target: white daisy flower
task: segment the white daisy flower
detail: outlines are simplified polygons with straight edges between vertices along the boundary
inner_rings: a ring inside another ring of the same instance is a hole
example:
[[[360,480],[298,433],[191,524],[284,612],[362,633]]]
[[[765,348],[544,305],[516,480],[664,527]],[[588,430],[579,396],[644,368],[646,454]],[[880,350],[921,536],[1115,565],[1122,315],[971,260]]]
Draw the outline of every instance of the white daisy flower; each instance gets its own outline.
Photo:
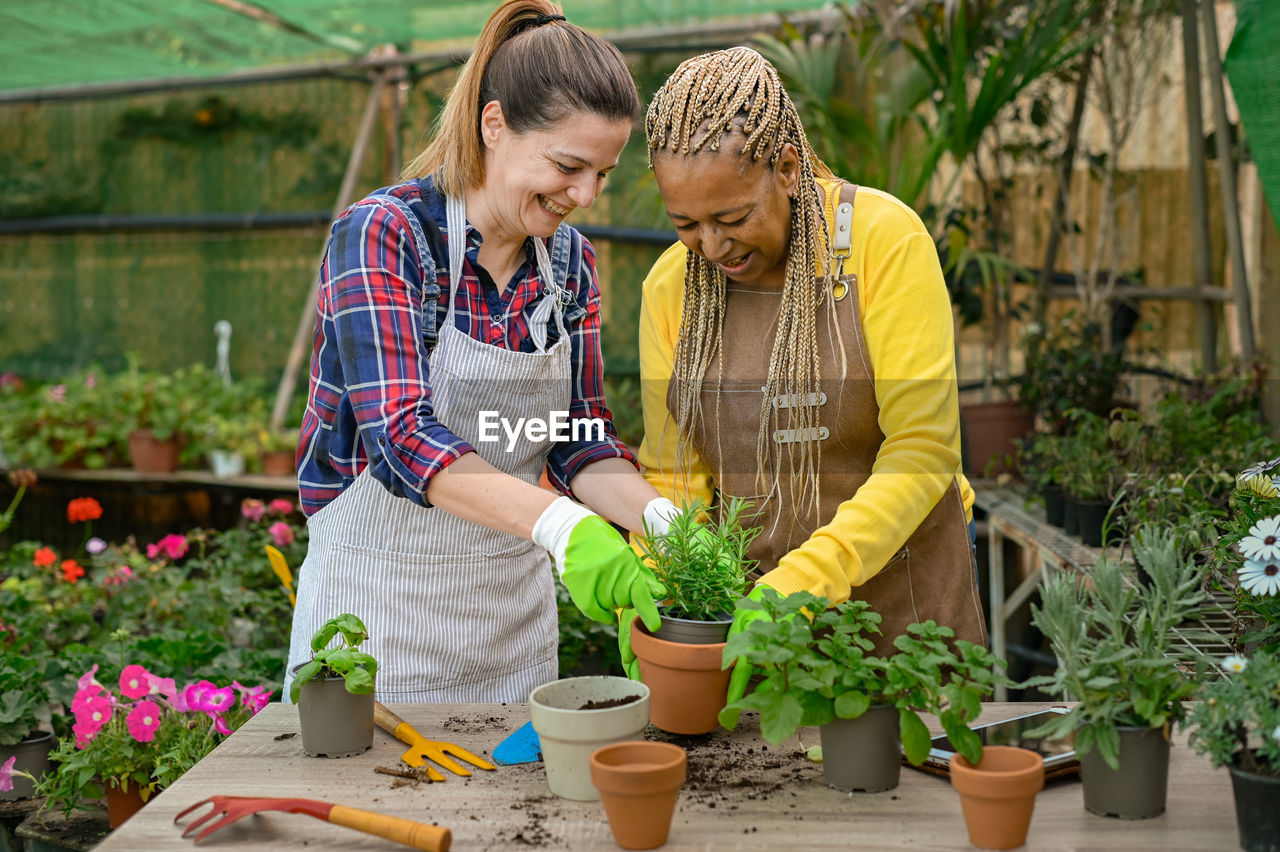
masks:
[[[1223,659],[1221,666],[1224,671],[1232,673],[1240,673],[1247,667],[1248,661],[1245,657],[1238,655],[1231,655]]]
[[[1248,592],[1263,596],[1267,596],[1280,592],[1280,560],[1272,560],[1264,562],[1247,559],[1238,573],[1238,578],[1241,585]]]
[[[1280,515],[1260,520],[1251,527],[1248,535],[1241,539],[1238,545],[1241,552],[1247,559],[1259,561],[1272,561],[1280,558]]]
[[[1280,457],[1266,461],[1258,462],[1242,471],[1239,476],[1241,480],[1263,475],[1267,474],[1280,467]]]
[[[1280,741],[1280,724],[1272,731],[1272,737],[1278,741]]]

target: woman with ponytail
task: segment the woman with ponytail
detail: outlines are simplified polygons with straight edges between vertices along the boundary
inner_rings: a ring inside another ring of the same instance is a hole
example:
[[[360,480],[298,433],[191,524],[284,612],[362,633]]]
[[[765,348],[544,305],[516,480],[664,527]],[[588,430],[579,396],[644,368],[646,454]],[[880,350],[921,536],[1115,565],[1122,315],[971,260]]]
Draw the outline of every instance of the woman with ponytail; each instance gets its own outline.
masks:
[[[577,606],[591,618],[610,623],[619,607],[633,607],[656,629],[655,581],[610,522],[632,530],[665,522],[675,508],[640,477],[631,451],[618,439],[602,396],[599,289],[592,246],[563,221],[575,209],[592,205],[617,161],[640,111],[635,85],[617,49],[572,24],[548,0],[509,0],[490,17],[439,118],[433,140],[406,169],[403,183],[376,191],[347,210],[333,226],[322,266],[307,408],[298,453],[298,483],[311,537],[298,588],[289,669],[309,657],[309,640],[319,624],[345,611],[361,616],[370,634],[366,648],[381,662],[375,688],[380,701],[472,702],[525,701],[533,688],[557,677],[557,614],[550,558]],[[537,485],[544,468],[563,495],[559,497]]]
[[[817,157],[775,69],[754,50],[738,47],[688,59],[660,88],[647,113],[646,134],[654,176],[680,240],[657,261],[644,285],[640,340],[645,433],[639,457],[646,476],[663,494],[681,498],[742,497],[753,501],[760,532],[747,555],[757,561],[756,586],[785,594],[804,589],[839,603],[854,594],[883,615],[878,650],[888,650],[909,623],[934,619],[970,642],[986,642],[972,559],[972,489],[962,474],[951,310],[934,244],[915,212],[889,194],[843,182]],[[730,700],[741,696],[750,668],[740,659],[731,682]],[[742,631],[755,611],[740,611],[732,630]]]

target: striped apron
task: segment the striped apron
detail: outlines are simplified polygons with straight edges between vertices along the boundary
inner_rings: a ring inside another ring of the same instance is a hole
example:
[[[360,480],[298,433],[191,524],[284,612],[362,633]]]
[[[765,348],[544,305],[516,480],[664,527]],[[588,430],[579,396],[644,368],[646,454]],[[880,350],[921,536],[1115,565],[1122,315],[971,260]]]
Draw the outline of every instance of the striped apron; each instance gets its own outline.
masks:
[[[368,474],[367,466],[349,487],[309,519],[309,548],[301,570],[292,630],[288,670],[310,658],[309,638],[325,620],[348,611],[361,617],[370,633],[362,648],[379,660],[375,695],[382,702],[524,702],[534,688],[557,677],[558,624],[553,579],[548,552],[527,540],[461,519],[441,508],[426,508],[395,496]],[[567,412],[570,403],[571,367],[563,304],[566,264],[553,265],[543,241],[532,237],[540,278],[548,287],[529,324],[537,352],[513,351],[477,341],[454,326],[454,307],[466,243],[464,202],[448,198],[449,309],[429,364],[435,417],[499,470],[536,485],[553,442],[522,439],[507,453],[507,439],[480,441],[479,412],[494,411],[514,425],[518,418],[550,420],[552,411]],[[425,271],[436,269],[420,231],[415,241]],[[568,229],[556,233],[556,258],[567,252]],[[547,325],[553,318],[560,335],[548,349]],[[404,208],[415,231],[419,231],[417,216]],[[290,674],[282,694],[288,698]]]

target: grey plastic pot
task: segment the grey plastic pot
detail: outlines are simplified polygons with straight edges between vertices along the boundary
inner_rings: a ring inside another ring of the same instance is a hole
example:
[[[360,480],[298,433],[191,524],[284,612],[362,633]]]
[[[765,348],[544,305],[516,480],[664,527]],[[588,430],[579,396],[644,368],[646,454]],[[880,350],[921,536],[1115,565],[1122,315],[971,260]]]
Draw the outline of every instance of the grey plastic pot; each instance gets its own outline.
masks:
[[[306,681],[300,688],[298,707],[303,749],[307,756],[337,758],[357,755],[371,749],[374,733],[374,693],[354,695],[346,690],[343,677],[331,677]]]
[[[1280,778],[1266,776],[1244,771],[1234,766],[1228,766],[1232,782],[1241,848],[1249,852],[1280,852]]]
[[[48,757],[55,744],[54,735],[50,732],[39,731],[22,741],[12,746],[0,746],[0,764],[7,762],[10,758],[17,755],[13,768],[30,774],[38,779],[52,768]],[[10,801],[28,798],[34,795],[34,783],[24,777],[17,776],[13,777],[13,788],[8,791],[0,792],[0,801]]]
[[[1145,819],[1160,816],[1166,809],[1170,744],[1163,729],[1122,726],[1117,728],[1119,735],[1119,769],[1112,769],[1102,757],[1096,745],[1080,758],[1085,809],[1092,813],[1122,819]]]
[[[705,621],[680,618],[661,614],[662,626],[652,635],[665,641],[683,644],[718,644],[726,641],[728,630],[732,623],[732,616],[725,616],[719,619]]]
[[[824,780],[828,787],[847,792],[880,792],[898,787],[900,777],[900,751],[899,712],[891,705],[875,705],[857,719],[837,719],[819,728],[822,749]]]

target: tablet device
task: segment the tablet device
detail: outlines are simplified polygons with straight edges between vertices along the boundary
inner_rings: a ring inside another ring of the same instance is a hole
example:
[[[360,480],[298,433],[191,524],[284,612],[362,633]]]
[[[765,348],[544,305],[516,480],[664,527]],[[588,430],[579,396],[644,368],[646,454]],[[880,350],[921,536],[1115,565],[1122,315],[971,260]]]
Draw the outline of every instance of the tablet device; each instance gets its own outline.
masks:
[[[973,727],[985,745],[1000,745],[1015,746],[1035,751],[1044,758],[1046,779],[1079,773],[1079,762],[1074,750],[1074,733],[1063,740],[1048,741],[1041,737],[1028,737],[1025,732],[1041,725],[1054,715],[1067,714],[1067,708],[1054,708]],[[916,768],[943,776],[949,776],[949,763],[955,750],[945,734],[932,738],[930,751],[924,762]]]

